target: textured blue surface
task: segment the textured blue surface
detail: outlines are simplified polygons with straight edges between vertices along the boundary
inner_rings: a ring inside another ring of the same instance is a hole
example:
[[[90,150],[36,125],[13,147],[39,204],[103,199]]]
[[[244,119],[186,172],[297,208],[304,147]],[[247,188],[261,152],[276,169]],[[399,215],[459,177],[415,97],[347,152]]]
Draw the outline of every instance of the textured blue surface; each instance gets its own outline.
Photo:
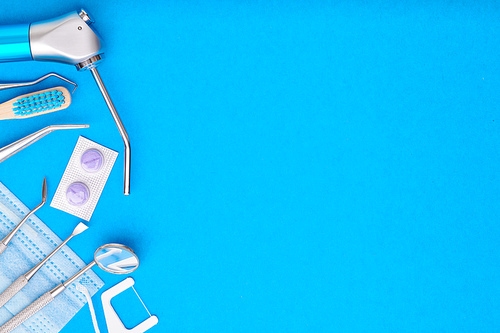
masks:
[[[0,122],[0,145],[4,145],[50,124],[89,123],[90,129],[51,134],[0,165],[0,179],[31,208],[37,204],[42,176],[47,176],[51,199],[79,134],[121,152],[85,236],[71,241],[72,248],[89,262],[96,247],[109,242],[122,242],[137,250],[142,265],[133,275],[138,291],[151,312],[159,316],[160,324],[150,332],[491,332],[500,330],[499,205],[498,159],[500,139],[498,111],[499,95],[500,7],[493,1],[388,1],[384,2],[274,1],[88,1],[84,1],[106,46],[106,58],[99,69],[133,142],[132,196],[122,196],[122,141],[90,73],[78,73],[70,66],[46,63],[0,63],[0,78],[5,81],[31,80],[53,70],[76,81],[79,86],[68,110],[25,120]],[[82,1],[32,1],[4,2],[0,24],[14,24],[51,18],[81,7]],[[46,206],[38,215],[62,237],[70,232],[79,219]],[[90,317],[85,307],[62,332],[92,332]],[[147,314],[117,305],[130,325]],[[94,298],[102,332],[106,330],[99,297]],[[98,272],[109,287],[124,279]],[[4,101],[26,91],[0,91]]]

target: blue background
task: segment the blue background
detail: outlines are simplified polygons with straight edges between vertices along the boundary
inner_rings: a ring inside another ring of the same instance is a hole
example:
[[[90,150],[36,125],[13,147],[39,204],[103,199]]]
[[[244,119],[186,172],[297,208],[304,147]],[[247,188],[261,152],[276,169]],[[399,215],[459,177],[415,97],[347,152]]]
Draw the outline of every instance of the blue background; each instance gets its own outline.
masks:
[[[94,27],[105,41],[106,57],[99,70],[131,137],[133,157],[131,197],[122,196],[123,144],[110,114],[90,74],[77,72],[72,66],[33,62],[0,64],[0,77],[3,82],[31,80],[53,70],[79,83],[69,110],[29,120],[0,122],[0,146],[52,124],[89,123],[89,130],[55,132],[0,165],[0,180],[30,207],[37,205],[43,176],[47,177],[51,201],[79,134],[121,152],[86,233],[69,244],[88,263],[98,245],[117,241],[133,247],[141,259],[141,266],[133,275],[137,290],[150,310],[161,322],[149,332],[480,332],[500,330],[499,207],[498,157],[500,138],[498,111],[499,95],[500,7],[493,1],[387,1],[383,2],[275,1],[16,1],[2,3],[1,25],[40,21],[84,7],[96,21]],[[64,239],[80,219],[46,206],[37,215]],[[93,332],[87,306],[64,328],[62,332]],[[146,311],[118,304],[119,311],[129,327],[147,317]],[[99,271],[107,289],[124,278]],[[101,330],[106,332],[99,293],[94,299]],[[2,101],[25,92],[21,90],[0,92]],[[60,84],[53,79],[38,88]]]

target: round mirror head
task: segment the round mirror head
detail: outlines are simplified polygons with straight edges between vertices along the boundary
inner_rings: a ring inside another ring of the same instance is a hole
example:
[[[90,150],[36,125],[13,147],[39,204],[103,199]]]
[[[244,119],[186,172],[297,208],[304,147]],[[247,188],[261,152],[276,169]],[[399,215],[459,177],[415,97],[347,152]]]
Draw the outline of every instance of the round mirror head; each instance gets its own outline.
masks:
[[[139,260],[136,254],[129,248],[123,245],[119,244],[107,244],[97,249],[94,255],[95,262],[99,267],[105,271],[115,274],[126,274],[130,273],[134,271],[138,268],[139,264]]]

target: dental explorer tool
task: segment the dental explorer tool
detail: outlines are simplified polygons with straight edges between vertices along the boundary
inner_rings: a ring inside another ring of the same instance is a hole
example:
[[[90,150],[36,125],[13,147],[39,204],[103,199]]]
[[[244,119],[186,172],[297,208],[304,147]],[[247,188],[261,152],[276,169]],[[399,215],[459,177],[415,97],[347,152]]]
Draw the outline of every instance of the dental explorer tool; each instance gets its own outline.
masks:
[[[27,214],[26,215],[20,222],[1,242],[0,240],[0,255],[5,251],[8,245],[22,225],[29,219],[29,217],[42,207],[46,202],[47,198],[47,185],[45,177],[44,177],[42,189],[42,202]]]
[[[29,305],[6,323],[0,327],[0,333],[9,333],[54,300],[55,297],[60,294],[69,286],[96,264],[105,271],[115,274],[127,274],[136,270],[139,265],[139,260],[136,254],[129,248],[120,244],[106,244],[97,249],[94,255],[94,260],[89,264],[65,282],[57,286],[52,290],[47,292]],[[109,265],[120,266],[121,270],[117,271],[111,268]],[[129,263],[130,258],[136,258],[133,262]],[[128,263],[121,265],[119,264],[124,262]]]
[[[0,62],[35,60],[55,62],[73,65],[80,71],[90,70],[102,94],[122,137],[124,144],[124,195],[130,195],[131,150],[129,137],[98,72],[96,67],[102,59],[104,53],[102,48],[100,39],[90,26],[94,22],[86,11],[82,9],[78,12],[75,11],[52,19],[32,23],[0,27]]]
[[[88,128],[90,125],[52,125],[38,131],[19,140],[4,147],[0,149],[0,163],[4,161],[35,142],[52,132],[57,130],[76,129]]]
[[[67,243],[75,236],[83,232],[89,228],[83,223],[81,221],[75,228],[70,236],[65,240],[40,262],[25,274],[22,275],[17,279],[8,287],[4,291],[0,296],[0,308],[2,307],[23,288],[26,286],[29,281],[47,261],[51,258]]]
[[[58,78],[75,86],[72,92],[76,91],[77,87],[77,84],[60,75],[56,73],[49,73],[33,81],[28,82],[12,83],[1,83],[0,86],[0,90],[8,89],[13,88],[29,86],[34,85],[44,80],[53,76]]]

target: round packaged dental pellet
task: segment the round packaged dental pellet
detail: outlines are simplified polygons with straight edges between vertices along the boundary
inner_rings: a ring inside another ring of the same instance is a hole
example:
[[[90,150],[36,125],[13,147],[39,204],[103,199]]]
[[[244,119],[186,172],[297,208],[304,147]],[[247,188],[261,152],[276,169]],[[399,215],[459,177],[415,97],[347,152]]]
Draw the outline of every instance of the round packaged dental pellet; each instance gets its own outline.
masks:
[[[90,140],[80,136],[65,170],[56,192],[52,200],[51,206],[88,221],[90,220],[115,162],[118,153],[108,148]]]
[[[68,188],[66,192],[66,197],[68,202],[72,205],[77,206],[81,206],[85,204],[88,200],[90,196],[90,192],[87,186],[84,184],[80,182],[76,182],[71,184]]]
[[[89,149],[83,153],[80,162],[81,160],[81,167],[86,171],[90,173],[94,173],[100,170],[103,164],[104,160],[104,158],[102,154],[99,150],[95,149]]]

